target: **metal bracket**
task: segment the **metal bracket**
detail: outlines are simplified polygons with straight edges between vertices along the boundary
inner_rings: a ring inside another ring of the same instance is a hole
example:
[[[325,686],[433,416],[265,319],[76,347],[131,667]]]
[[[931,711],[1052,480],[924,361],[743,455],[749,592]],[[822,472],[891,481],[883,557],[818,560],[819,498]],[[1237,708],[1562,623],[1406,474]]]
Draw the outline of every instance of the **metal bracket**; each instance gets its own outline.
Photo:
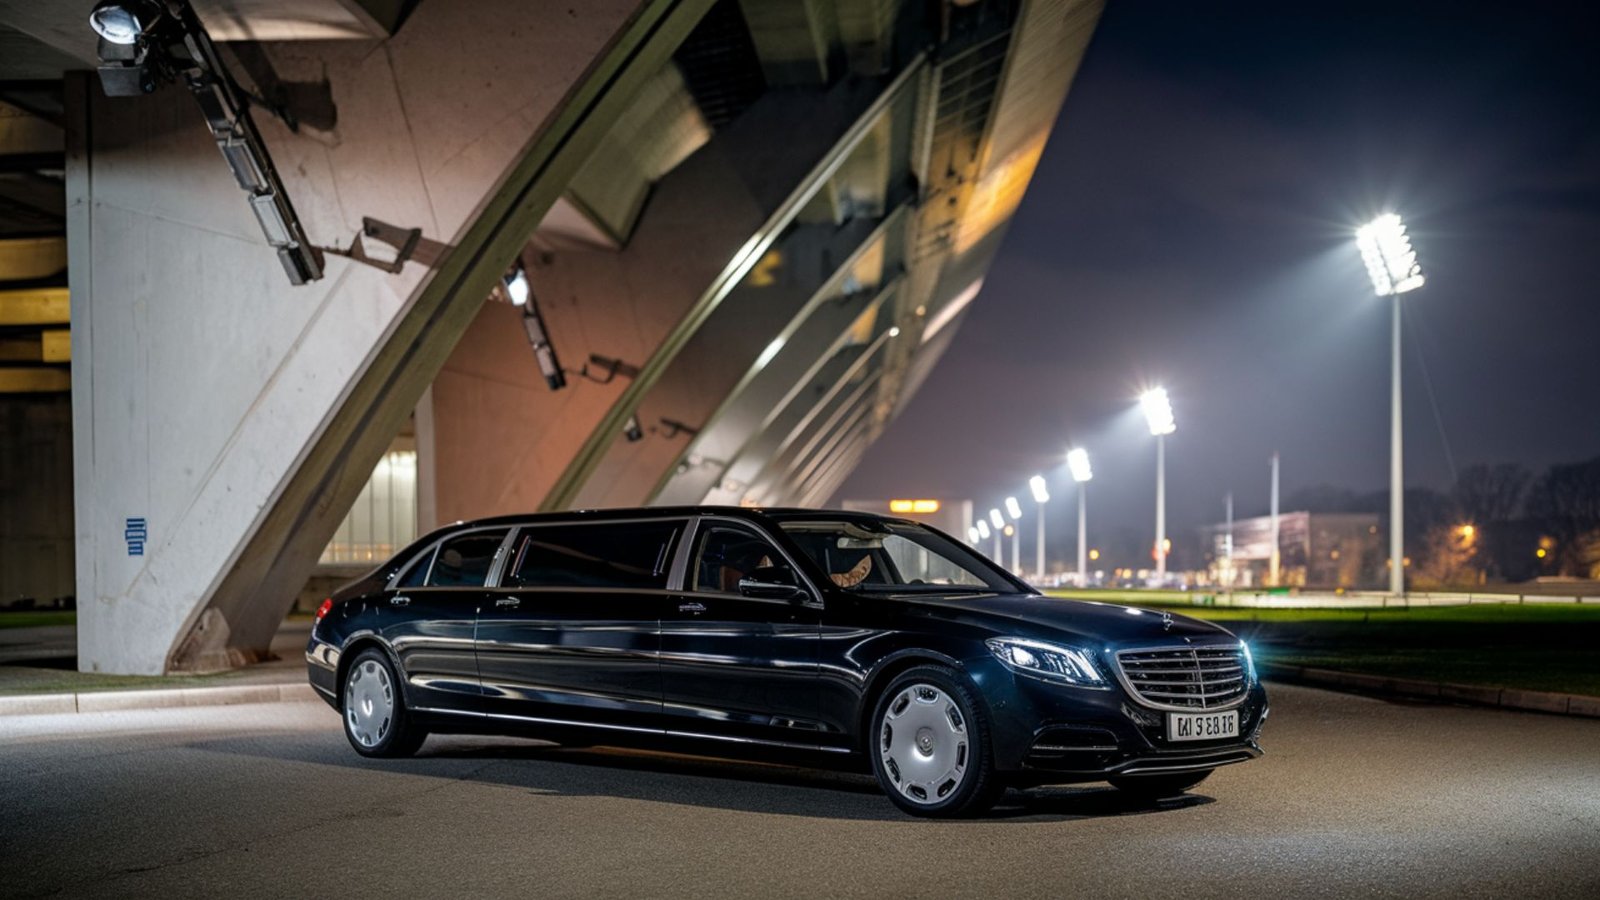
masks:
[[[448,245],[423,238],[421,228],[405,228],[363,216],[363,228],[352,240],[348,249],[333,247],[321,247],[324,252],[348,258],[393,274],[399,274],[407,261],[415,261],[430,268],[437,264]],[[375,258],[368,254],[363,243],[363,236],[393,247],[397,254],[392,262]]]

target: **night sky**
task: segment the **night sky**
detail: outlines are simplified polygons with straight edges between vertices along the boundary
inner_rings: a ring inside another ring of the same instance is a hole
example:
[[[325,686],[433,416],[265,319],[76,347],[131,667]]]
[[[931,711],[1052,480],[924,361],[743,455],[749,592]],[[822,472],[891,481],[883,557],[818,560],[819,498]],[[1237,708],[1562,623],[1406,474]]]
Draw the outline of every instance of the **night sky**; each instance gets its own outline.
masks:
[[[1281,452],[1284,494],[1324,483],[1367,492],[1388,484],[1390,300],[1375,298],[1353,242],[1353,229],[1379,211],[1405,215],[1428,284],[1405,298],[1407,484],[1446,488],[1454,465],[1507,461],[1533,468],[1600,456],[1600,21],[1588,3],[1140,3],[1111,0],[1012,230],[956,340],[931,377],[834,498],[906,496],[970,497],[986,509],[1008,493],[1027,499],[1026,477],[1044,470],[1061,502],[1072,498],[1061,454],[1073,442],[1089,448],[1096,472],[1089,496],[1091,544],[1117,529],[1153,536],[1155,449],[1134,404],[1141,386],[1162,383],[1172,393],[1178,424],[1167,453],[1169,535],[1193,543],[1195,526],[1222,518],[1224,492],[1232,490],[1240,517],[1267,511],[1270,453]],[[1055,556],[1067,556],[1072,503],[1054,503]]]

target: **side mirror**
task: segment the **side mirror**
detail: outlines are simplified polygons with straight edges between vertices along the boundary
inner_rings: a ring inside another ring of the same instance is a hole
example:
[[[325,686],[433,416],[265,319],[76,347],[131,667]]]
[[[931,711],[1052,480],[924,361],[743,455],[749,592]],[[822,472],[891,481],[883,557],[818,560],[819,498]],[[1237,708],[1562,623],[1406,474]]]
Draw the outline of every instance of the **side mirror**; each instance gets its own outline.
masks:
[[[794,572],[787,566],[776,565],[759,567],[751,571],[737,583],[740,595],[763,599],[800,600],[806,599],[808,595],[804,588],[800,586]]]

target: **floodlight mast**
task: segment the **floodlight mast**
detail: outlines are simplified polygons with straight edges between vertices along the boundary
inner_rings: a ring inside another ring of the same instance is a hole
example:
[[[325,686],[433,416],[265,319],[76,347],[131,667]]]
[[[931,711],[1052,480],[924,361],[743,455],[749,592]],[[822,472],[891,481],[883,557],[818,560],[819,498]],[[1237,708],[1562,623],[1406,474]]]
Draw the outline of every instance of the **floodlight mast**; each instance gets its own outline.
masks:
[[[1072,478],[1077,483],[1078,505],[1077,561],[1079,588],[1087,587],[1086,497],[1087,483],[1093,477],[1091,465],[1087,451],[1082,448],[1072,448],[1067,455],[1067,459]]]
[[[1154,387],[1140,396],[1140,405],[1146,417],[1150,432],[1157,439],[1157,498],[1156,538],[1154,551],[1158,581],[1164,585],[1167,567],[1167,555],[1165,525],[1164,437],[1176,431],[1175,419],[1168,392],[1162,387]]]
[[[1390,535],[1390,594],[1403,597],[1405,590],[1404,559],[1402,368],[1400,295],[1421,287],[1425,280],[1401,217],[1393,213],[1385,213],[1357,230],[1356,241],[1377,296],[1393,296],[1391,378],[1391,484]]]
[[[1045,571],[1046,562],[1045,517],[1045,505],[1050,499],[1045,478],[1041,475],[1034,475],[1029,480],[1029,487],[1037,507],[1036,564],[1035,577],[1042,581]]]

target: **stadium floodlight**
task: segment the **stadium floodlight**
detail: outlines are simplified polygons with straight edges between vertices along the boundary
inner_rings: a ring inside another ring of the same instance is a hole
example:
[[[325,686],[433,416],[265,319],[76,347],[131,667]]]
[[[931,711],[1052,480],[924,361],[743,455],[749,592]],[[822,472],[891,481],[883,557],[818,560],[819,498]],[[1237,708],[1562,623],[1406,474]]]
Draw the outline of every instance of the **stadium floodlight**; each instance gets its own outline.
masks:
[[[1084,448],[1072,448],[1067,455],[1067,463],[1073,480],[1080,483],[1090,481],[1093,475],[1088,453]]]
[[[981,519],[976,522],[976,529],[981,539],[988,539],[991,533],[988,522]]]
[[[1165,524],[1164,442],[1166,436],[1176,431],[1175,418],[1168,393],[1163,387],[1155,387],[1144,392],[1140,398],[1140,405],[1146,417],[1150,432],[1157,440],[1157,515],[1156,538],[1154,553],[1158,580],[1164,584],[1168,546],[1166,541]]]
[[[1379,216],[1357,230],[1356,241],[1377,296],[1395,296],[1392,318],[1391,395],[1391,444],[1390,591],[1398,597],[1404,593],[1404,553],[1403,464],[1401,318],[1400,295],[1421,287],[1425,280],[1401,217],[1393,212]]]
[[[1158,437],[1172,433],[1176,430],[1175,419],[1169,396],[1165,388],[1157,387],[1145,391],[1139,399],[1140,405],[1146,417],[1151,434]]]
[[[1048,492],[1046,480],[1042,475],[1034,475],[1029,480],[1029,485],[1031,493],[1036,502],[1041,504],[1049,501],[1050,497]]]
[[[1016,497],[1012,496],[1005,497],[1005,509],[1007,513],[1012,520],[1018,520],[1021,516],[1021,509],[1020,504]]]
[[[980,534],[976,526],[969,526],[968,533],[969,543],[975,545],[980,541]]]
[[[1376,218],[1357,230],[1357,243],[1377,296],[1399,295],[1421,287],[1425,279],[1402,220],[1397,214],[1387,213]]]
[[[1005,525],[1005,521],[1002,512],[997,508],[992,508],[989,513],[989,519],[995,529],[1003,529]]]

